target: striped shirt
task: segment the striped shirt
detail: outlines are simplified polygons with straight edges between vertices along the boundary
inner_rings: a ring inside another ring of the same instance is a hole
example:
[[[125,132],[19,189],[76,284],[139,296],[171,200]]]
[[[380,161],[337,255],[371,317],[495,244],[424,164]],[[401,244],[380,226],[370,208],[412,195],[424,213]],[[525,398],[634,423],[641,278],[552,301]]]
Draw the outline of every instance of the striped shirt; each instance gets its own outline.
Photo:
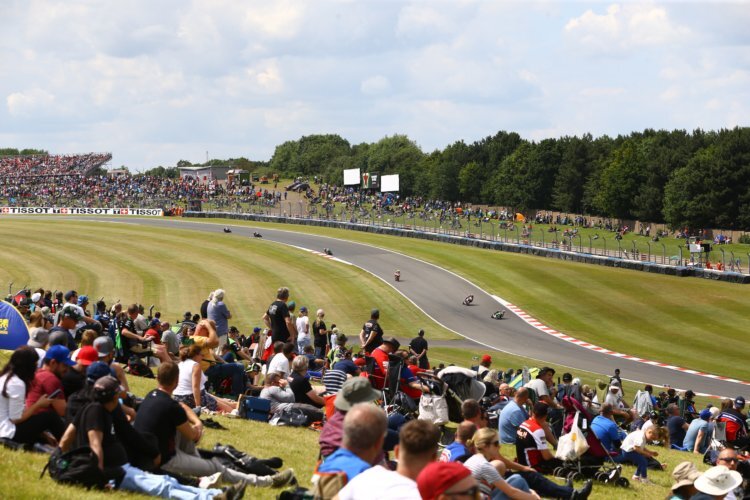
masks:
[[[332,369],[325,372],[323,376],[322,381],[326,389],[326,394],[337,394],[347,379],[347,375],[344,371]]]

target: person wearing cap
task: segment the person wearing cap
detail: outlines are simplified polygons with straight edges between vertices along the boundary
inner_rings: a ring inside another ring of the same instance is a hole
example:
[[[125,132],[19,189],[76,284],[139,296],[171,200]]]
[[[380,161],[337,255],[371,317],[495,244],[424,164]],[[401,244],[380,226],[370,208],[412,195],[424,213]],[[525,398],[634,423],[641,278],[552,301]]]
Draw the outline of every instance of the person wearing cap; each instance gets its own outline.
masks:
[[[724,499],[743,483],[742,475],[738,472],[730,469],[723,465],[718,465],[703,472],[694,482],[694,486],[698,492],[690,498],[693,500],[707,500]]]
[[[29,340],[27,341],[27,345],[35,349],[39,358],[38,367],[41,368],[43,359],[46,354],[45,347],[46,349],[49,339],[49,331],[41,327],[30,328],[29,336]]]
[[[695,395],[694,391],[690,390],[685,391],[684,404],[684,411],[683,413],[687,423],[689,424],[695,419],[699,418],[699,413],[696,408],[695,401],[694,402]]]
[[[387,419],[385,413],[380,407],[367,403],[360,403],[353,406],[347,413],[343,421],[343,435],[341,445],[337,450],[328,456],[318,468],[317,472],[324,473],[344,473],[347,483],[366,470],[372,467],[381,456],[387,429]]]
[[[672,476],[675,482],[671,488],[671,496],[668,497],[668,500],[687,500],[697,493],[697,490],[694,486],[694,482],[701,474],[696,468],[694,463],[686,461],[676,465],[672,473]]]
[[[76,308],[65,305],[58,313],[57,325],[49,330],[50,338],[50,345],[52,345],[59,341],[61,334],[56,332],[63,332],[66,338],[64,345],[72,351],[78,347],[74,337],[77,324],[81,317]]]
[[[742,412],[745,406],[745,398],[739,395],[733,402],[732,407],[726,409],[721,412],[717,421],[726,423],[726,435],[727,443],[731,446],[742,448],[750,445],[750,439],[748,436],[747,416]]]
[[[22,346],[14,351],[0,373],[0,438],[9,439],[19,443],[32,444],[39,441],[43,432],[50,431],[55,438],[60,438],[63,431],[62,422],[56,414],[49,412],[38,412],[52,405],[53,400],[46,394],[41,395],[33,404],[24,406],[27,395],[27,387],[31,384],[35,374],[38,357],[35,350],[29,346]]]
[[[75,365],[69,368],[62,377],[63,392],[64,392],[66,399],[76,392],[83,388],[85,384],[86,374],[87,368],[93,363],[98,361],[99,359],[97,350],[91,345],[87,345],[80,349],[76,358]]]
[[[237,359],[241,359],[252,363],[252,358],[247,347],[243,347],[239,339],[239,331],[237,327],[231,326],[228,331],[227,344],[232,353],[233,353]]]
[[[308,313],[308,308],[305,306],[300,306],[299,315],[296,320],[297,340],[297,352],[300,353],[304,352],[304,348],[311,344],[310,327]]]
[[[480,492],[478,483],[472,475],[470,470],[460,463],[454,462],[433,462],[425,467],[417,478],[418,489],[423,500],[451,500],[457,498],[466,498],[475,499],[479,497]]]
[[[372,309],[370,319],[364,323],[361,331],[359,337],[362,349],[368,354],[372,352],[383,343],[384,333],[382,328],[379,323],[379,318],[380,314],[378,309]]]
[[[341,360],[346,359],[347,355],[349,351],[346,347],[346,343],[348,342],[348,337],[342,333],[336,336],[335,344],[329,351],[327,355],[328,365],[332,367]]]
[[[492,359],[490,355],[484,354],[481,358],[478,366],[477,367],[477,378],[481,381],[489,371],[492,363]]]
[[[101,361],[95,361],[88,366],[85,371],[85,382],[83,387],[78,391],[70,395],[67,400],[66,410],[66,414],[64,419],[66,426],[74,421],[77,414],[86,406],[93,401],[93,396],[91,391],[96,380],[108,375],[116,376],[114,370],[108,365]]]
[[[268,308],[262,318],[263,322],[271,331],[273,342],[281,341],[282,342],[287,342],[291,339],[296,338],[296,325],[292,322],[287,303],[289,299],[289,288],[282,287],[277,290],[276,299]]]
[[[548,404],[540,401],[534,404],[532,416],[520,426],[517,432],[516,449],[519,463],[533,468],[538,471],[545,473],[551,473],[554,468],[559,466],[563,463],[553,455],[549,448],[547,441],[547,419],[550,408]]]
[[[49,348],[46,353],[42,367],[36,372],[28,393],[26,399],[26,406],[32,406],[40,398],[44,395],[54,396],[51,405],[37,411],[37,413],[48,411],[56,413],[59,417],[63,417],[65,413],[66,402],[61,379],[69,368],[76,364],[69,359],[70,352],[68,348],[60,345],[56,345]]]
[[[374,370],[372,375],[374,388],[382,389],[384,387],[387,370],[384,363],[389,362],[389,357],[398,351],[401,343],[394,337],[385,337],[379,346],[372,351],[371,355],[375,360]],[[409,369],[406,363],[402,363],[400,375],[400,384],[415,390],[425,392],[430,389],[423,385],[420,381]]]
[[[703,455],[708,447],[713,426],[710,423],[711,417],[711,413],[710,409],[706,408],[699,413],[699,418],[693,420],[689,425],[686,431],[682,446],[687,451],[691,451],[697,454]]]
[[[171,476],[152,474],[130,464],[124,443],[128,440],[136,439],[141,435],[136,432],[126,432],[130,426],[116,425],[122,418],[119,399],[122,388],[117,379],[111,376],[104,376],[96,381],[92,388],[93,401],[81,410],[66,430],[59,447],[64,452],[87,445],[98,458],[98,465],[106,479],[114,479],[117,489],[166,498],[191,498],[207,500],[226,493],[219,489],[204,489],[183,485]],[[244,490],[247,485],[243,482],[227,491],[227,497],[240,498],[237,493]],[[142,445],[152,449],[147,450],[156,458],[159,450],[141,437]]]
[[[338,449],[341,445],[343,434],[343,425],[344,419],[348,411],[354,406],[361,403],[371,403],[381,398],[382,394],[374,389],[371,385],[368,380],[362,377],[355,377],[346,381],[339,392],[338,392],[334,401],[334,413],[326,422],[322,430],[319,439],[321,456],[326,457]]]
[[[417,366],[422,369],[425,370],[429,369],[429,362],[427,357],[428,343],[424,338],[425,333],[423,329],[420,329],[416,337],[412,339],[409,345],[409,351],[411,355],[416,356],[417,360]]]
[[[416,500],[421,499],[416,480],[422,470],[430,463],[434,461],[437,453],[440,431],[433,423],[425,420],[412,420],[401,427],[399,434],[399,442],[395,449],[395,455],[398,461],[396,471],[391,471],[379,465],[373,467],[361,473],[351,481],[340,491],[338,496],[340,500],[379,500],[385,498],[412,499]]]
[[[162,343],[161,339],[162,335],[162,327],[161,322],[155,318],[150,321],[148,329],[144,333],[144,337],[151,342],[156,345],[161,345]]]
[[[125,372],[121,364],[114,361],[115,353],[114,342],[109,336],[100,336],[95,339],[93,345],[97,351],[99,356],[99,360],[111,367],[119,381],[126,391],[129,391],[129,386]]]

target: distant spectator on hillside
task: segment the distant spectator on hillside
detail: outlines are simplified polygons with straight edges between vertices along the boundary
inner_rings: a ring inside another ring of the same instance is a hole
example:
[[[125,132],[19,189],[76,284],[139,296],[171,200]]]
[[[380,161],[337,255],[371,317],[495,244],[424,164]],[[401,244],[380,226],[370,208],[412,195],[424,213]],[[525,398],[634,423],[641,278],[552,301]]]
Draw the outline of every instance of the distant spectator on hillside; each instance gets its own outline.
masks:
[[[416,356],[417,360],[417,366],[422,369],[429,369],[429,362],[427,357],[428,343],[424,337],[425,333],[423,329],[419,329],[417,337],[411,340],[409,347],[409,351],[411,355]]]
[[[359,335],[362,349],[369,354],[383,343],[383,339],[384,333],[382,328],[379,323],[379,318],[380,314],[378,309],[372,309],[370,320],[365,322]]]

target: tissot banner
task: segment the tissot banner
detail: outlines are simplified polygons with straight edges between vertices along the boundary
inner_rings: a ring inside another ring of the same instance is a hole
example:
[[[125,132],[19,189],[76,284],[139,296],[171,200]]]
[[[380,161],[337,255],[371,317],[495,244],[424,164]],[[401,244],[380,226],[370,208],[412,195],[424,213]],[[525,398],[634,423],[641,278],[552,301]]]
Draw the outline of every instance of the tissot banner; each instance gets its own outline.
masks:
[[[6,207],[0,207],[0,215],[49,215],[53,214],[58,215],[100,215],[123,216],[163,216],[163,209],[131,208],[83,208],[61,207]]]

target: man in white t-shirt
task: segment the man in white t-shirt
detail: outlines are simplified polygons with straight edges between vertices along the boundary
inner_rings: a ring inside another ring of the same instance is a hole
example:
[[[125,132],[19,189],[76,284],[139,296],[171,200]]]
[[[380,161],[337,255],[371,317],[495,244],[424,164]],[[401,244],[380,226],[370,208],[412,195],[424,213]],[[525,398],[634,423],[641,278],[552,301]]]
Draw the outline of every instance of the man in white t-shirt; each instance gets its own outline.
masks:
[[[286,343],[276,342],[274,345],[274,349],[276,353],[271,360],[268,366],[266,374],[276,372],[282,374],[283,378],[288,378],[291,372],[290,362],[293,356],[294,344],[290,343]],[[281,344],[280,349],[282,350],[276,350],[279,348],[279,344]]]
[[[341,500],[395,499],[406,500],[421,500],[416,481],[417,477],[424,467],[437,459],[437,454],[440,431],[434,424],[425,420],[413,420],[402,427],[399,433],[399,443],[394,450],[398,463],[396,471],[390,471],[381,466],[376,466],[359,474],[340,491],[337,497]]]
[[[299,354],[303,354],[305,346],[310,345],[311,341],[309,331],[309,323],[308,310],[306,306],[302,306],[299,311],[299,315],[296,320],[296,327],[298,335],[297,338],[297,349]]]
[[[554,368],[544,367],[538,372],[536,379],[529,382],[524,386],[528,388],[532,389],[536,392],[538,401],[546,402],[550,408],[561,408],[554,397],[551,396],[550,389],[553,385],[553,379],[555,372]]]

